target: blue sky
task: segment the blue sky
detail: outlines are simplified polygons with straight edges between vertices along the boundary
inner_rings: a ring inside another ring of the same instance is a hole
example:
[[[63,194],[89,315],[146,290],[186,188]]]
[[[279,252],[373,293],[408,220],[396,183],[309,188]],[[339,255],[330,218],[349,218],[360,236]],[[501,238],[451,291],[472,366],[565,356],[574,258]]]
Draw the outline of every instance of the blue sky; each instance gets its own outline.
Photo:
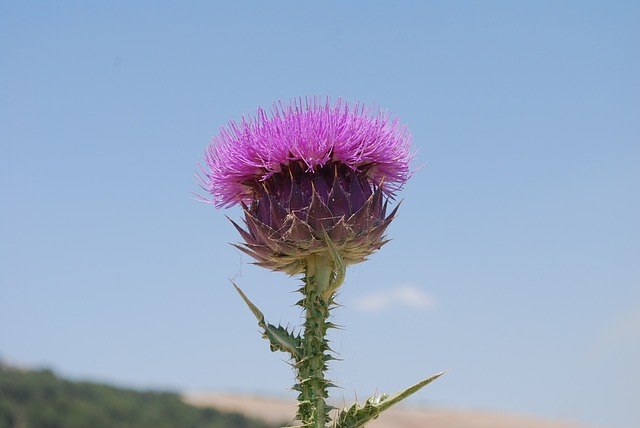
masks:
[[[516,412],[622,428],[640,426],[640,262],[640,119],[640,3],[630,1],[324,2],[4,2],[0,8],[0,358],[28,365],[50,367],[67,376],[108,381],[127,386],[253,392],[286,396],[294,378],[282,355],[270,353],[252,317],[227,280],[233,278],[273,322],[296,325],[300,319],[295,292],[299,280],[260,269],[228,243],[240,240],[225,214],[238,219],[240,210],[216,211],[213,206],[194,201],[196,165],[211,137],[225,124],[280,99],[313,95],[374,103],[390,111],[411,129],[420,167],[401,194],[403,205],[388,233],[393,240],[367,262],[349,269],[334,322],[345,327],[332,333],[333,346],[343,361],[333,364],[330,376],[340,387],[332,395],[348,402],[377,392],[393,392],[446,368],[451,371],[413,398],[413,402],[456,408]]]

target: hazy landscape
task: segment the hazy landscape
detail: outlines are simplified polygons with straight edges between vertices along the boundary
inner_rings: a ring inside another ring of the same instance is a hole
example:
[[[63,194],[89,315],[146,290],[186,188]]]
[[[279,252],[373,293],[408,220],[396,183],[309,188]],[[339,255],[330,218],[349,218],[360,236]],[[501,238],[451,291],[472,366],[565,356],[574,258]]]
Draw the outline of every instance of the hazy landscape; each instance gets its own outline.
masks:
[[[294,400],[277,397],[262,396],[240,393],[216,392],[195,392],[183,394],[166,391],[141,391],[120,388],[101,383],[67,380],[46,369],[29,369],[6,365],[0,362],[0,428],[86,428],[109,428],[114,426],[168,428],[272,428],[295,425],[293,421],[296,409]],[[597,428],[566,421],[555,421],[532,416],[473,410],[436,408],[416,405],[391,408],[378,419],[368,424],[369,428]],[[334,402],[335,408],[341,408],[346,403]]]
[[[567,421],[555,421],[523,415],[516,415],[494,412],[462,410],[449,410],[417,406],[398,406],[387,411],[376,420],[368,424],[366,428],[519,428],[596,428],[593,426],[574,423]],[[271,424],[277,424],[291,421],[295,412],[295,403],[290,400],[241,394],[217,393],[190,393],[184,395],[183,399],[189,404],[202,407],[213,407],[222,411],[237,412],[253,418],[259,419]],[[334,407],[340,407],[342,403],[334,403]]]

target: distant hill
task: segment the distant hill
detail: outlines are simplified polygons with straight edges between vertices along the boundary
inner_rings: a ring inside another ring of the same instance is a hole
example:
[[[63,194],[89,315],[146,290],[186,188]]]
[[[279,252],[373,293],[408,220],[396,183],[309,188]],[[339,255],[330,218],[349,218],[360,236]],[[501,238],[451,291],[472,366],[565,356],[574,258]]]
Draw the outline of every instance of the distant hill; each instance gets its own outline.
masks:
[[[263,422],[250,419],[238,413],[222,412],[212,408],[198,408],[184,403],[178,394],[166,392],[142,392],[89,382],[74,382],[62,379],[49,370],[32,371],[14,368],[0,363],[0,428],[198,428],[275,428]]]

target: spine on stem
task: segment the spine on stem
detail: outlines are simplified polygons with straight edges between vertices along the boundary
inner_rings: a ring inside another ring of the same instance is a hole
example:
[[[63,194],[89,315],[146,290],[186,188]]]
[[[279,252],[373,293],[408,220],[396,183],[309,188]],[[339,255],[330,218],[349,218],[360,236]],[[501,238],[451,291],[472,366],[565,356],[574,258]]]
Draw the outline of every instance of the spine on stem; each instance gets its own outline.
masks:
[[[328,329],[334,326],[328,320],[335,290],[331,290],[335,275],[333,260],[329,257],[318,255],[308,256],[306,273],[303,279],[304,285],[300,290],[304,297],[297,303],[305,310],[304,331],[301,346],[301,359],[296,363],[297,379],[298,383],[293,388],[299,392],[298,401],[298,419],[303,423],[303,427],[312,428],[325,428],[330,421],[329,412],[333,408],[326,403],[328,395],[327,388],[334,386],[325,377],[328,361],[333,359],[326,335]]]

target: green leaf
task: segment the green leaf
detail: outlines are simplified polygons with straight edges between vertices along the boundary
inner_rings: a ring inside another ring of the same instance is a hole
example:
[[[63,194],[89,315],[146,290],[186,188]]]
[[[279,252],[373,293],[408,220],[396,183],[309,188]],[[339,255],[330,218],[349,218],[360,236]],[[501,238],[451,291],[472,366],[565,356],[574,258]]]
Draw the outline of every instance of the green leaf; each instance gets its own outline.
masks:
[[[363,407],[356,403],[349,408],[345,408],[337,417],[336,428],[357,428],[362,427],[371,420],[375,419],[385,410],[396,404],[416,392],[445,373],[441,372],[414,385],[402,391],[392,395],[384,394],[377,396],[373,396],[366,400]]]
[[[252,303],[238,286],[232,280],[231,282],[240,295],[252,312],[258,321],[258,325],[263,329],[263,337],[269,341],[271,351],[280,351],[289,353],[294,360],[299,361],[302,357],[300,350],[301,342],[301,338],[288,331],[286,328],[279,325],[275,326],[266,322],[263,313]]]

